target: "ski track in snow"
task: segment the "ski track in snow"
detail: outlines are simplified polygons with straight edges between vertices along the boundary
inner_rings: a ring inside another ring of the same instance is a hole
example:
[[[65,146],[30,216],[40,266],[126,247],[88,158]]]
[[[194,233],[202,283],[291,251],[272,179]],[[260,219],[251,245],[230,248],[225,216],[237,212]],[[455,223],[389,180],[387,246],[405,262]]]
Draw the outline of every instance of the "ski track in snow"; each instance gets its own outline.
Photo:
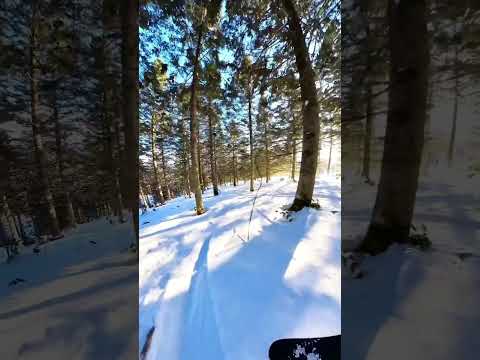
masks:
[[[233,360],[266,359],[269,346],[273,341],[283,337],[313,337],[340,334],[340,212],[331,213],[340,210],[340,183],[338,179],[325,176],[317,179],[315,195],[322,207],[321,211],[306,209],[294,215],[291,223],[281,215],[281,207],[292,202],[297,185],[287,179],[275,178],[268,184],[264,183],[258,194],[250,228],[250,241],[246,243],[250,213],[256,192],[249,192],[247,185],[225,188],[218,197],[211,196],[211,190],[205,191],[206,214],[194,216],[192,199],[178,198],[140,217],[140,269],[139,320],[140,326],[139,343],[141,348],[145,342],[148,331],[155,324],[155,330],[147,356],[148,360],[167,359],[173,360],[196,359]]]

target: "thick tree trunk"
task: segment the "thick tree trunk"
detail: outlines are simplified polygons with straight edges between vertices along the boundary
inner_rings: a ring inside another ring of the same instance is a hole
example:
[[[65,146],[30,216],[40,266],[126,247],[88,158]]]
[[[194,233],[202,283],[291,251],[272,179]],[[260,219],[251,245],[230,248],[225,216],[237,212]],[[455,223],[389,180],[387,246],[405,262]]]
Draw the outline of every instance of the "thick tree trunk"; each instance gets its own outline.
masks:
[[[39,174],[39,180],[42,186],[43,196],[47,207],[49,222],[49,228],[50,232],[53,237],[58,237],[61,233],[54,203],[50,182],[48,176],[48,159],[46,150],[43,143],[40,120],[37,115],[39,102],[38,85],[39,70],[36,61],[36,56],[35,51],[37,46],[36,41],[37,34],[36,33],[38,10],[38,2],[34,2],[33,8],[31,26],[30,51],[30,78],[31,112],[31,121],[32,131],[35,153]]]
[[[203,29],[200,27],[198,31],[196,50],[194,61],[193,76],[191,87],[190,112],[190,135],[191,169],[191,185],[195,194],[196,212],[199,215],[205,212],[202,197],[202,191],[200,185],[199,168],[198,145],[198,131],[199,127],[196,115],[196,90],[198,79],[199,60],[201,49],[201,45],[203,33]]]
[[[427,33],[425,0],[403,0],[399,2],[390,0],[388,13],[389,23],[390,73],[389,105],[384,150],[381,173],[375,205],[367,234],[359,250],[374,254],[385,251],[391,243],[408,241],[415,202],[424,137],[426,110],[429,52]]]
[[[250,161],[250,191],[253,192],[254,190],[254,162],[253,141],[253,134],[252,113],[252,92],[250,88],[248,96],[248,125],[249,133]],[[249,85],[251,88],[251,83]]]
[[[219,195],[218,186],[218,180],[216,168],[216,164],[215,143],[215,137],[214,135],[215,131],[211,112],[212,110],[211,103],[208,116],[209,134],[209,150],[210,160],[211,174],[211,178],[213,189],[214,196]]]
[[[138,230],[139,225],[138,212],[138,181],[139,155],[138,144],[139,122],[139,25],[138,17],[139,13],[139,0],[122,0],[122,89],[123,115],[125,134],[125,154],[126,160],[125,164],[126,184],[128,184],[128,189],[126,202],[131,212],[136,239],[138,244]]]
[[[297,69],[299,73],[300,80],[303,121],[303,141],[302,154],[299,179],[295,199],[290,209],[294,211],[301,210],[303,207],[311,205],[314,189],[318,158],[320,129],[319,114],[319,108],[315,80],[315,76],[309,56],[304,34],[301,26],[301,22],[294,4],[293,0],[282,0],[283,4],[288,16],[289,37],[295,53]]]

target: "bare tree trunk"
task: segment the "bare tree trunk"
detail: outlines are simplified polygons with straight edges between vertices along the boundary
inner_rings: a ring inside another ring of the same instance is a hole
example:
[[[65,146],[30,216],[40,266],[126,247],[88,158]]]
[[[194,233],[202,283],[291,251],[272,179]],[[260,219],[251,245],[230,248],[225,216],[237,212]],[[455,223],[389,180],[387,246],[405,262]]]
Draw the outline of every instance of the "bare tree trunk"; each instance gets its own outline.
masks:
[[[139,0],[122,0],[122,92],[123,114],[125,134],[125,151],[126,159],[125,166],[126,182],[128,185],[127,204],[130,209],[133,220],[133,225],[137,243],[138,244],[139,219],[138,218],[138,185],[139,154],[138,145],[139,123],[139,32],[139,23],[138,19],[139,9]]]
[[[268,122],[266,118],[264,121],[264,132],[265,152],[265,159],[266,163],[265,167],[266,173],[265,175],[266,179],[266,183],[268,183],[270,179],[270,161],[269,146],[268,127]]]
[[[150,131],[151,154],[152,158],[152,166],[154,173],[154,185],[155,189],[154,193],[159,200],[162,205],[165,201],[165,200],[161,190],[160,183],[160,178],[158,169],[156,149],[156,133],[155,129],[156,125],[155,119],[156,115],[152,115],[152,121]]]
[[[448,166],[451,167],[453,163],[455,143],[457,122],[458,114],[459,88],[459,76],[458,72],[459,68],[458,59],[458,46],[459,45],[455,44],[454,55],[454,103],[452,121],[452,125],[449,142],[448,153]]]
[[[389,25],[390,73],[389,104],[382,167],[376,200],[369,228],[360,250],[373,254],[383,252],[394,242],[404,242],[408,241],[415,202],[424,137],[428,76],[429,51],[426,20],[426,0],[404,0],[400,2],[390,0],[388,13]]]
[[[291,143],[292,157],[291,162],[292,160],[291,167],[291,177],[293,181],[295,181],[296,165],[297,152],[296,139],[296,132],[297,134],[296,125],[296,121],[294,111],[292,107],[292,113],[291,134]]]
[[[48,176],[48,160],[41,133],[41,125],[37,114],[39,101],[38,88],[38,82],[39,70],[36,61],[36,56],[35,51],[37,46],[36,41],[37,34],[36,34],[38,10],[38,1],[33,4],[31,24],[30,51],[30,73],[31,117],[31,123],[36,159],[39,172],[39,179],[42,185],[43,197],[46,202],[49,220],[50,233],[54,237],[58,237],[61,233],[54,203],[50,182]]]
[[[371,149],[372,127],[372,98],[371,87],[369,82],[367,79],[367,85],[366,101],[367,103],[365,120],[366,118],[365,127],[364,141],[363,152],[363,157],[362,176],[370,183],[370,159]]]
[[[68,228],[76,227],[76,221],[72,203],[71,199],[70,192],[66,183],[64,173],[63,149],[62,138],[62,131],[60,121],[58,114],[57,99],[57,82],[53,91],[54,100],[53,109],[53,114],[55,125],[56,151],[58,173],[62,189],[64,193],[64,197],[66,212],[66,222],[65,226]]]
[[[198,30],[196,51],[194,60],[193,77],[191,87],[190,112],[191,119],[190,119],[191,165],[191,184],[193,188],[195,196],[196,210],[197,216],[205,212],[200,184],[198,148],[198,131],[199,127],[196,115],[196,90],[198,79],[199,59],[201,51],[201,45],[203,33],[202,26]]]
[[[299,73],[300,79],[303,121],[303,139],[302,156],[300,170],[300,174],[295,199],[290,209],[294,211],[301,210],[303,207],[311,205],[314,189],[318,158],[320,129],[319,114],[319,108],[315,80],[315,76],[309,56],[304,34],[301,26],[301,22],[294,4],[293,0],[282,0],[284,7],[288,16],[289,37],[295,53],[297,69]]]
[[[235,147],[235,143],[234,146],[232,148],[232,157],[233,175],[233,186],[236,187],[237,185],[237,171],[236,160]]]
[[[253,142],[253,134],[252,113],[252,91],[250,88],[248,96],[248,122],[249,136],[250,158],[250,191],[253,192],[254,190],[254,163]],[[248,85],[251,87],[251,83]]]
[[[211,115],[212,107],[210,103],[209,114],[208,113],[209,136],[209,152],[210,158],[211,176],[214,196],[219,195],[218,186],[218,180],[216,168],[216,164],[215,143],[215,138],[214,132],[215,134],[214,125],[212,119],[212,113]]]
[[[332,154],[333,140],[333,120],[331,120],[330,128],[330,132],[329,137],[330,137],[329,150],[328,164],[327,169],[327,173],[330,173],[331,163]]]
[[[165,160],[164,142],[163,137],[161,137],[160,140],[161,159],[162,165],[162,185],[161,185],[163,196],[165,201],[169,200],[171,198],[166,175],[167,173],[166,158]]]

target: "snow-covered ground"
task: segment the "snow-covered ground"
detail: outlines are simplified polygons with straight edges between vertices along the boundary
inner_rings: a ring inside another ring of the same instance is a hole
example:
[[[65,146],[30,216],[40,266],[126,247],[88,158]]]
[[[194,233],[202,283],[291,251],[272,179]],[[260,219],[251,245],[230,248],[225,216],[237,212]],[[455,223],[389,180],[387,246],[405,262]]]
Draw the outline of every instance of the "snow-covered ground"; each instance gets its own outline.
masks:
[[[480,215],[478,177],[468,178],[464,172],[439,167],[431,170],[428,177],[420,181],[413,224],[418,228],[425,224],[433,249],[425,252],[399,245],[392,246],[386,253],[365,259],[361,264],[366,276],[361,279],[342,278],[342,358],[349,360],[377,360],[434,359],[439,360],[462,359],[477,359],[480,353],[480,342],[478,338],[478,326],[480,320]],[[342,185],[342,202],[344,206],[342,220],[342,245],[346,251],[358,244],[358,236],[365,234],[376,193],[376,186],[365,185],[360,179],[346,178]]]
[[[147,360],[211,359],[216,360],[251,360],[267,359],[268,348],[275,339],[294,337],[316,337],[340,334],[341,314],[340,296],[340,180],[333,177],[323,176],[316,181],[315,195],[321,206],[321,210],[305,209],[289,218],[282,215],[282,206],[292,203],[297,185],[287,178],[276,177],[268,184],[257,182],[255,192],[249,192],[247,185],[223,188],[219,196],[213,197],[209,189],[205,194],[206,214],[194,216],[194,199],[178,198],[140,217],[139,324],[139,343],[141,349],[146,341],[149,330],[155,325]],[[250,226],[249,220],[255,195],[257,196]]]
[[[133,295],[137,293],[137,258],[127,249],[134,238],[131,222],[111,225],[104,218],[80,226],[66,234],[65,238],[43,245],[39,254],[33,254],[33,246],[20,249],[21,253],[10,263],[0,262],[0,336],[1,340],[0,359],[20,359],[24,360],[43,359],[131,359],[137,355],[137,316],[134,311],[137,301]],[[8,285],[17,278],[26,280],[15,285]]]

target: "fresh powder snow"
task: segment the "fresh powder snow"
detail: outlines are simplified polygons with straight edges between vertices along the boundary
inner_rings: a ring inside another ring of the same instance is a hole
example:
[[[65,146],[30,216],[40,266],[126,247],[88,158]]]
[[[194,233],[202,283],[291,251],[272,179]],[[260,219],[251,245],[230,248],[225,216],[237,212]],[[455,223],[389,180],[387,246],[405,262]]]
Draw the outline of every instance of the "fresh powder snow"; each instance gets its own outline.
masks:
[[[284,210],[294,199],[297,184],[286,177],[275,177],[268,183],[256,181],[254,193],[249,191],[248,184],[221,188],[221,195],[214,197],[210,188],[204,195],[207,212],[199,216],[194,215],[194,200],[184,197],[174,199],[140,216],[139,319],[139,346],[147,360],[193,360],[197,359],[232,360],[267,359],[270,343],[281,338],[318,337],[340,334],[340,295],[341,281],[340,264],[340,179],[322,174],[316,181],[314,198],[319,202],[321,209],[306,208],[297,213],[289,213]]]

